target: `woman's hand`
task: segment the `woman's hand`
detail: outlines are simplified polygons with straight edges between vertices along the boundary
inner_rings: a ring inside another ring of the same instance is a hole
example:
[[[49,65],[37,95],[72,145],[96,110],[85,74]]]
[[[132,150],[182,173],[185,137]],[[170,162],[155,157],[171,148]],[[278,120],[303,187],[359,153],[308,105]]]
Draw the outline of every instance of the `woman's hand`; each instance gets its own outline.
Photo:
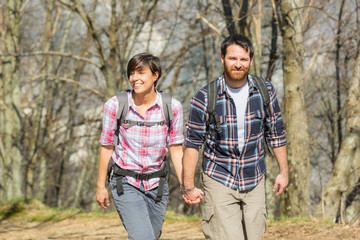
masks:
[[[99,188],[98,186],[96,193],[96,199],[98,203],[99,206],[104,209],[108,209],[106,208],[110,205],[108,192],[106,188],[105,187]]]

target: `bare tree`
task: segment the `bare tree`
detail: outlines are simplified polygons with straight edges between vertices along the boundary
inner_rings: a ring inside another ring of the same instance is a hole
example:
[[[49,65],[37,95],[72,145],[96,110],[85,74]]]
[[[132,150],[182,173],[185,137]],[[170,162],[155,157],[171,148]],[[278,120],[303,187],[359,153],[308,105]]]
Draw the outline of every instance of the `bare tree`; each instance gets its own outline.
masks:
[[[283,71],[285,90],[285,123],[287,134],[288,143],[289,177],[289,185],[287,189],[286,202],[286,214],[292,217],[297,216],[310,217],[310,211],[309,179],[310,173],[309,144],[309,137],[304,97],[303,60],[303,53],[302,20],[303,0],[288,1],[290,0],[284,0],[280,2],[282,17],[282,23],[281,23],[283,43]]]
[[[342,195],[351,189],[356,187],[359,181],[359,176],[353,175],[360,172],[357,168],[352,170],[352,166],[359,167],[360,157],[360,133],[360,104],[359,106],[360,92],[360,42],[358,42],[358,46],[356,62],[355,62],[353,75],[350,82],[346,104],[346,118],[347,120],[344,140],[334,166],[330,179],[323,190],[321,202],[318,205],[314,214],[316,216],[323,217],[336,222],[341,206],[340,204]],[[352,179],[348,179],[351,174]]]
[[[12,56],[1,57],[2,76],[0,82],[0,134],[1,138],[0,147],[0,173],[1,177],[0,194],[0,203],[16,198],[24,196],[23,174],[23,160],[22,143],[22,128],[20,80],[19,62],[19,58],[15,56],[19,50],[19,31],[21,0],[6,0],[5,20],[4,23],[6,28],[2,30],[2,53],[7,54]]]

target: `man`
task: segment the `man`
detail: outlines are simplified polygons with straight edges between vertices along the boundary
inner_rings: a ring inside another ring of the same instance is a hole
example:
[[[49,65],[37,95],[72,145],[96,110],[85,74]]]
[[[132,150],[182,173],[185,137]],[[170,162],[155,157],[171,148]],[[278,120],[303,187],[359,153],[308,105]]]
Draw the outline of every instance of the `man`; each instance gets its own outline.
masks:
[[[215,110],[219,117],[221,131],[218,135],[211,132],[215,127],[213,123],[208,126],[210,131],[207,131],[207,124],[209,117],[207,110],[208,96],[206,86],[199,90],[192,99],[187,127],[187,133],[185,141],[185,150],[183,160],[184,170],[182,187],[184,200],[190,204],[195,204],[204,198],[204,205],[202,225],[204,234],[207,239],[250,239],[261,239],[266,229],[266,214],[264,177],[266,169],[264,157],[264,136],[273,151],[279,166],[280,172],[275,181],[273,189],[277,196],[281,194],[288,184],[288,167],[286,151],[286,137],[278,101],[272,84],[266,80],[266,84],[271,101],[265,110],[259,89],[249,72],[253,59],[254,51],[251,41],[242,35],[235,34],[224,39],[221,45],[221,60],[224,67],[224,74],[217,79],[217,98]],[[197,165],[199,150],[205,140],[205,145],[203,154],[202,173],[204,192],[195,187],[194,180],[195,169]]]

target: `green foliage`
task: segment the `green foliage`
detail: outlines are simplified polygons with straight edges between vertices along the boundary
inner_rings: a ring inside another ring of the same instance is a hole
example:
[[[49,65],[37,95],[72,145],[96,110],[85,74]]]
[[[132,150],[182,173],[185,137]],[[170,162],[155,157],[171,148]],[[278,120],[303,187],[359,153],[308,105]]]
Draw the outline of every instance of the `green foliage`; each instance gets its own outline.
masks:
[[[28,198],[19,198],[11,201],[5,205],[0,207],[0,212],[1,220],[4,220],[13,217],[21,215],[24,211],[26,207],[26,205],[30,203],[32,200]]]
[[[98,210],[89,212],[85,212],[79,209],[61,209],[48,207],[39,201],[35,199],[22,198],[10,202],[0,207],[0,214],[1,220],[10,219],[23,218],[30,222],[55,222],[75,217],[80,218],[83,220],[88,220],[94,218],[100,218],[117,215],[116,210],[110,213],[106,213],[102,210]],[[196,214],[189,216],[177,214],[172,211],[166,211],[165,221],[168,223],[182,222],[193,221],[198,221],[202,218]]]
[[[9,219],[18,217],[25,218],[29,221],[44,222],[59,221],[63,219],[74,217],[76,215],[80,214],[83,210],[73,209],[63,210],[55,208],[51,208],[46,206],[38,200],[34,199],[26,198],[21,198],[12,201],[0,207],[0,212],[1,220]]]
[[[192,221],[196,221],[201,220],[201,217],[196,214],[189,216],[177,214],[175,212],[171,211],[167,211],[165,217],[165,221],[168,223],[183,222]]]

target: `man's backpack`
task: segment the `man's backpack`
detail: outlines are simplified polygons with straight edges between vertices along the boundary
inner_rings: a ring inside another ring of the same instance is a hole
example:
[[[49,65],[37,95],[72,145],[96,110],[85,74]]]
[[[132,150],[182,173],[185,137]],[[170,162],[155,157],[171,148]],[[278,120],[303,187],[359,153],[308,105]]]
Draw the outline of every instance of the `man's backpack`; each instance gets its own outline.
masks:
[[[171,104],[172,98],[171,94],[160,92],[162,99],[163,106],[162,109],[165,120],[160,122],[148,122],[140,121],[124,120],[128,112],[128,99],[127,94],[130,90],[118,92],[116,95],[119,105],[116,117],[117,119],[117,128],[115,132],[115,151],[117,151],[119,131],[120,131],[120,126],[125,122],[125,128],[129,128],[133,126],[147,126],[162,125],[166,124],[170,131],[170,125],[173,118],[173,113]],[[160,170],[149,174],[139,173],[133,172],[128,170],[122,169],[114,163],[113,158],[109,163],[110,178],[113,174],[114,175],[118,176],[117,183],[117,191],[119,195],[123,193],[122,181],[123,176],[130,176],[136,179],[141,180],[147,180],[153,178],[160,178],[157,196],[156,197],[156,202],[159,202],[161,200],[164,183],[166,176],[170,176],[170,167],[168,162],[165,158]]]
[[[215,134],[218,134],[222,132],[219,121],[219,117],[216,112],[215,109],[217,98],[217,80],[214,80],[209,83],[208,82],[207,90],[208,98],[207,111],[209,115],[209,120],[207,123],[207,131],[210,131],[210,124],[215,123]],[[270,99],[267,87],[264,79],[260,77],[254,76],[253,77],[253,78],[257,86],[258,87],[262,98],[265,111],[268,107],[270,102]]]

